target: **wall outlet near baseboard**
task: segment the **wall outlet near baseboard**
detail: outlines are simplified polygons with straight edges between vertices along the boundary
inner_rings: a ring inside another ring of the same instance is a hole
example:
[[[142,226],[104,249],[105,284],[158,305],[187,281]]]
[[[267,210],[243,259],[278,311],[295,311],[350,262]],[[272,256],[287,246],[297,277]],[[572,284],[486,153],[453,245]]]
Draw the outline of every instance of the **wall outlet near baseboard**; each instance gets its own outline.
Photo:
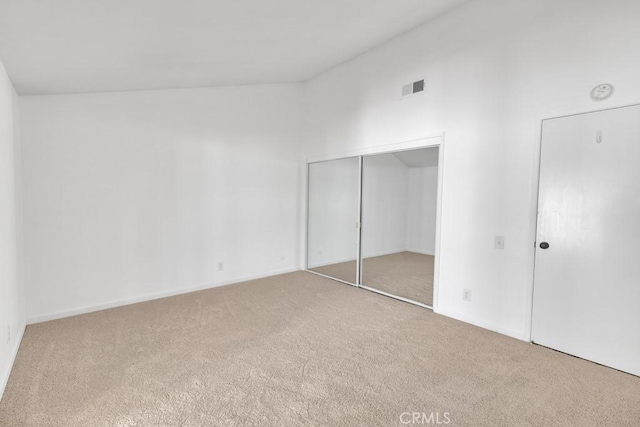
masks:
[[[495,236],[494,243],[494,248],[499,250],[503,250],[505,247],[505,237],[503,236]]]
[[[220,271],[224,271],[224,262],[218,262],[217,265],[217,270]]]
[[[462,298],[463,302],[464,301],[470,302],[471,300],[471,290],[467,289],[463,289]]]

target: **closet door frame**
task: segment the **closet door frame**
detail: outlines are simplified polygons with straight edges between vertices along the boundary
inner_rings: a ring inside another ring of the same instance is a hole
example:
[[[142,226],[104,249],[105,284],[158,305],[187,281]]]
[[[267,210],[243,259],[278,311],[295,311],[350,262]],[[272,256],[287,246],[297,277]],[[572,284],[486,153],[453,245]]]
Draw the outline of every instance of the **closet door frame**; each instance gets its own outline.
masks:
[[[444,132],[413,140],[377,146],[323,156],[306,158],[306,192],[305,215],[305,240],[304,244],[305,270],[311,273],[399,300],[433,310],[437,312],[440,283],[439,277],[440,273],[441,225],[442,200],[444,168]],[[434,262],[433,307],[421,303],[394,295],[362,285],[362,226],[362,211],[363,157],[371,155],[384,154],[433,147],[438,147],[438,178],[437,187],[436,234]],[[356,261],[357,269],[355,284],[319,273],[310,270],[308,264],[309,238],[309,166],[314,163],[353,157],[359,157],[359,186],[358,221],[356,229],[357,245],[357,257]]]

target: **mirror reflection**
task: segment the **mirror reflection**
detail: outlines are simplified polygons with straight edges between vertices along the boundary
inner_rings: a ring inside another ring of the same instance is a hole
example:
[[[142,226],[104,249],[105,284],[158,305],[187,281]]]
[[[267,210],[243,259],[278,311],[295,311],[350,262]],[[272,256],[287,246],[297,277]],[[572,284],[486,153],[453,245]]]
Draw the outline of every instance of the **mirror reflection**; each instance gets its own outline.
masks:
[[[433,289],[436,219],[438,166],[438,147],[420,149],[363,157],[362,197],[362,285],[430,306],[433,304]]]
[[[354,284],[357,282],[358,231],[356,227],[359,217],[359,198],[360,172],[359,157],[354,157],[309,164],[308,189],[308,228],[307,269],[321,274]]]

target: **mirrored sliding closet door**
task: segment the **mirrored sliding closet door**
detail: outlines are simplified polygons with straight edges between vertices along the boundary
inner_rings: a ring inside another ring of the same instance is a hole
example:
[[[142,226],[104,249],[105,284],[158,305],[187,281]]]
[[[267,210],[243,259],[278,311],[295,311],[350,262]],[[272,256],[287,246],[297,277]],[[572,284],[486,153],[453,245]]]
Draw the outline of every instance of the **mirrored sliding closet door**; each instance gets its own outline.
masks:
[[[437,203],[438,147],[367,156],[363,156],[362,185],[362,242],[361,283],[363,287],[431,307],[433,302],[434,263]]]
[[[401,300],[431,308],[433,304],[439,170],[439,146],[338,159],[308,164],[307,270]]]
[[[308,190],[307,269],[311,271],[355,285],[358,283],[358,251],[359,235],[358,231],[360,199],[360,157],[354,157],[308,164]]]

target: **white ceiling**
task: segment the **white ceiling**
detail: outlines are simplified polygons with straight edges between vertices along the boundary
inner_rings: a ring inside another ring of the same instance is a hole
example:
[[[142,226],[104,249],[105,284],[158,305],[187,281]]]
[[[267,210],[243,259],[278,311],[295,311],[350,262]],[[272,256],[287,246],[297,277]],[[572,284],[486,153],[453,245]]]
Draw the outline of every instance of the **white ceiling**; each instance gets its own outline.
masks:
[[[381,43],[457,7],[468,0],[189,0],[0,0],[0,58],[20,95],[199,87],[304,81]]]
[[[438,166],[438,147],[429,147],[431,148],[426,148],[392,153],[409,168],[426,167],[433,167]]]

